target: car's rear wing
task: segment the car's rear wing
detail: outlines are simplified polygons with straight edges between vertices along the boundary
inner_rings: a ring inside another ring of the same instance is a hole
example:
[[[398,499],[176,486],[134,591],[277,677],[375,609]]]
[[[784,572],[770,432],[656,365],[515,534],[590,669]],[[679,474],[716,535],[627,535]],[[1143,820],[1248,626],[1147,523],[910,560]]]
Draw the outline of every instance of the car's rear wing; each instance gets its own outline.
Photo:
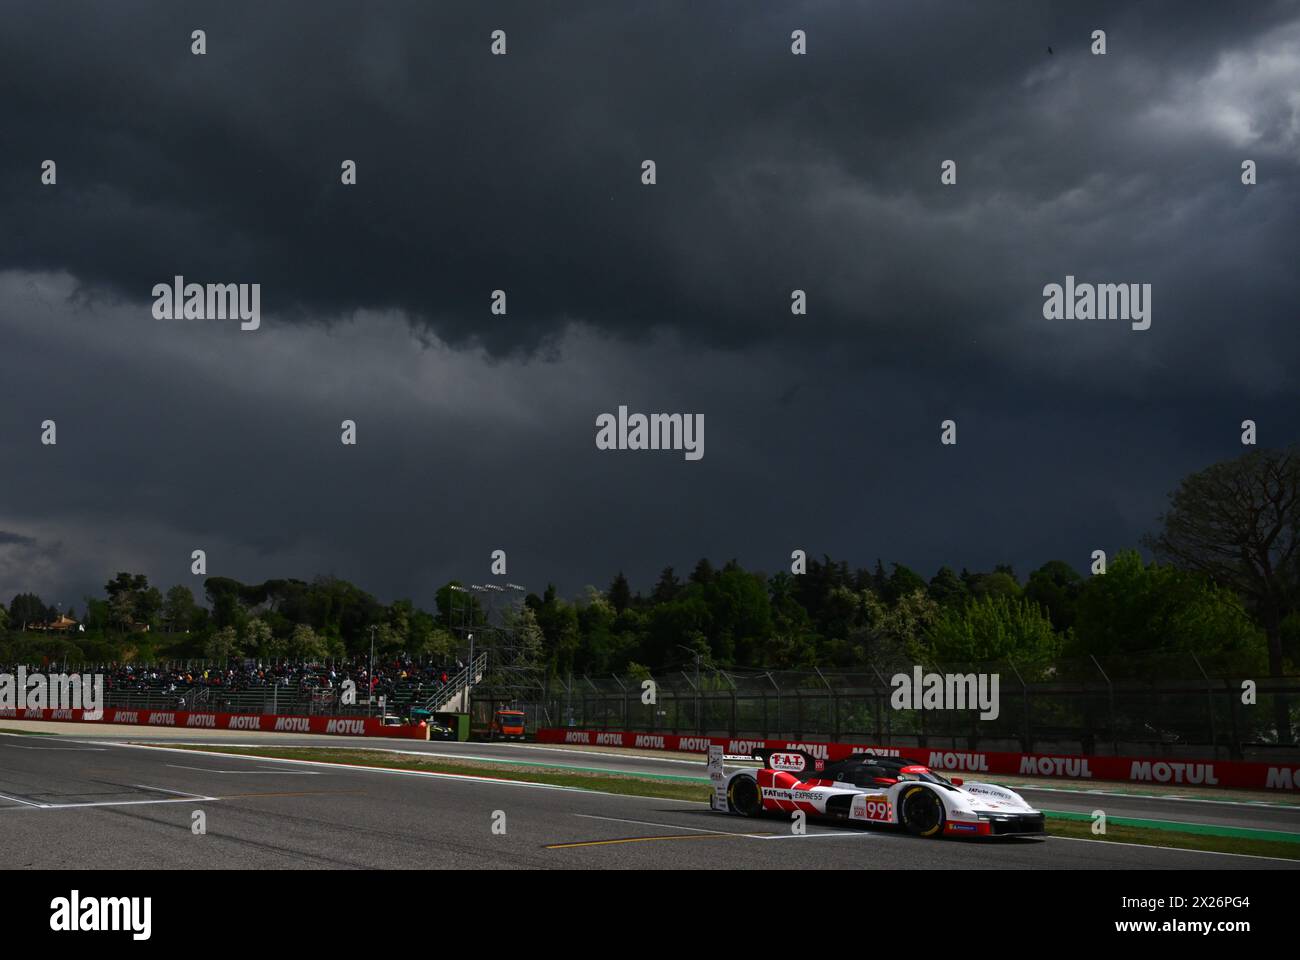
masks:
[[[725,773],[723,764],[725,760],[757,760],[763,769],[771,769],[798,775],[808,774],[821,769],[822,763],[805,751],[793,749],[780,749],[758,748],[753,753],[739,754],[727,754],[720,744],[711,744],[708,751],[708,768],[711,774],[715,769]]]
[[[712,788],[712,792],[710,796],[710,809],[721,812],[729,812],[729,806],[727,795],[728,778],[726,772],[724,763],[725,757],[723,745],[717,744],[711,744],[708,749],[707,760],[707,769]]]

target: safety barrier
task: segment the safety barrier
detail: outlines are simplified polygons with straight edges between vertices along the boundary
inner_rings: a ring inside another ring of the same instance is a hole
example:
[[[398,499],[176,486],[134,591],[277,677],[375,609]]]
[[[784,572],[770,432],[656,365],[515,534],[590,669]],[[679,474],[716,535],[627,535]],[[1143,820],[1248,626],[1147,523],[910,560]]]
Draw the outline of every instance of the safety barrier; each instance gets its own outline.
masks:
[[[33,720],[155,726],[203,730],[237,730],[323,734],[428,740],[430,733],[426,724],[386,726],[376,717],[295,716],[164,710],[109,708],[102,709],[102,716],[97,719],[87,718],[82,709],[0,709],[0,719]]]
[[[918,747],[882,747],[869,745],[644,733],[545,728],[537,730],[536,739],[541,743],[619,747],[699,753],[706,753],[711,744],[721,744],[728,755],[752,755],[759,750],[801,750],[826,763],[859,753],[906,757],[937,770],[958,774],[1032,776],[1247,789],[1300,791],[1300,765],[1272,764],[1260,762],[1174,759],[1143,757],[1026,754],[1013,752],[973,751]]]

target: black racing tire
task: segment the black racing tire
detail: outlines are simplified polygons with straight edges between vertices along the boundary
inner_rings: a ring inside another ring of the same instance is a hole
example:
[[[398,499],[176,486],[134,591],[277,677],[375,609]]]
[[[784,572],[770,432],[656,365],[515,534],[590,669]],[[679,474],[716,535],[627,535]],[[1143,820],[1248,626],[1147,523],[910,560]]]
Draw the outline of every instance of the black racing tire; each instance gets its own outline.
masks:
[[[919,837],[934,837],[942,834],[945,821],[943,803],[934,791],[919,785],[905,789],[899,799],[900,820],[909,833]]]
[[[737,776],[730,781],[727,788],[727,795],[728,805],[731,812],[748,817],[759,817],[762,813],[761,793],[754,777],[744,776]]]

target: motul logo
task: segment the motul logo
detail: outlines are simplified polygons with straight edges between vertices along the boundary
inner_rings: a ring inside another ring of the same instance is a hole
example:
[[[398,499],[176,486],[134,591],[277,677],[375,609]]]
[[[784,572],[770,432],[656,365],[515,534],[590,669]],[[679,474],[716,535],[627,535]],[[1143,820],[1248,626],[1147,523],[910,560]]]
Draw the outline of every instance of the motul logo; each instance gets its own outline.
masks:
[[[826,760],[829,759],[827,745],[822,744],[786,743],[785,750],[796,750],[809,754],[815,758]]]
[[[636,736],[635,746],[640,747],[662,749],[665,745],[663,736],[646,735],[646,736]]]
[[[277,717],[274,729],[277,731],[288,731],[309,732],[310,728],[308,717]]]
[[[729,742],[726,753],[736,756],[753,756],[761,749],[765,747],[765,741],[748,741],[734,740]]]
[[[330,720],[327,725],[326,733],[341,733],[364,734],[365,730],[364,720],[354,719],[335,718]]]
[[[987,772],[989,769],[986,756],[982,754],[956,753],[949,752],[931,752],[928,764],[932,769],[941,769],[963,771],[982,771]]]
[[[1265,788],[1290,790],[1296,788],[1297,783],[1300,783],[1300,768],[1293,772],[1291,768],[1282,767],[1268,767]]]
[[[597,745],[603,745],[622,746],[624,736],[620,733],[602,733],[597,735],[596,741]]]
[[[564,742],[568,743],[583,744],[591,744],[590,733],[577,731],[570,731],[566,733]]]
[[[227,729],[247,729],[260,730],[260,722],[261,718],[257,716],[231,716],[227,724]]]
[[[70,720],[75,719],[72,710],[68,709],[54,709],[51,714],[51,720]]]
[[[191,714],[187,720],[187,727],[199,727],[216,728],[216,717],[212,714]]]
[[[1218,781],[1215,776],[1212,764],[1197,763],[1193,764],[1177,762],[1176,763],[1143,761],[1133,761],[1130,780],[1195,784],[1218,785]]]
[[[138,723],[138,713],[134,711],[115,711],[115,717],[114,722],[119,723],[135,724]]]
[[[154,712],[149,714],[148,725],[162,725],[175,726],[175,713]]]
[[[678,744],[678,750],[684,752],[707,752],[711,744],[711,740],[707,738],[698,738],[680,737]]]
[[[1073,757],[1023,756],[1020,765],[1020,774],[1051,776],[1061,776],[1077,778],[1092,778],[1093,774],[1089,767],[1087,758]]]

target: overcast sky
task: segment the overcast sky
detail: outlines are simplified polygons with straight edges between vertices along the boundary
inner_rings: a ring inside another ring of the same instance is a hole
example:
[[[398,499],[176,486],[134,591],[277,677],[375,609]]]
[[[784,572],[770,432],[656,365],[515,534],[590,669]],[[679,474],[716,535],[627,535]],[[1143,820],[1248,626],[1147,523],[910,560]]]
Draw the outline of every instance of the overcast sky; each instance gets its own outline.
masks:
[[[211,573],[246,580],[338,574],[388,600],[407,595],[427,607],[444,580],[488,581],[490,552],[506,550],[510,580],[573,595],[623,569],[643,591],[666,564],[685,574],[702,554],[774,573],[796,547],[863,565],[901,561],[929,577],[941,563],[978,569],[1009,561],[1022,574],[1054,557],[1084,568],[1091,550],[1136,546],[1182,475],[1241,453],[1240,421],[1254,418],[1266,447],[1300,439],[1297,237],[1300,233],[1300,6],[1295,3],[787,2],[38,3],[3,0],[0,13],[0,598],[28,589],[77,609],[119,569],[201,589],[189,553],[206,549]],[[151,288],[179,274],[196,283],[261,283],[262,328],[246,333],[232,320],[155,320]],[[596,449],[595,418],[618,409],[705,415],[705,456]],[[1125,320],[1044,320],[1043,287],[1070,274],[1081,281],[1152,284],[1151,329],[1135,332]],[[807,290],[808,316],[790,314],[793,289]],[[507,316],[489,313],[492,290],[508,293]],[[939,444],[943,419],[957,421],[957,445]],[[957,161],[957,185],[940,184],[940,163]],[[807,55],[791,55],[792,30],[807,31]],[[340,184],[342,161],[357,161],[357,185]],[[1090,54],[1092,30],[1106,30],[1107,54]],[[342,420],[357,422],[358,444],[340,443]],[[40,444],[45,419],[57,421],[57,446]],[[496,28],[507,31],[506,56],[488,50]],[[207,54],[191,54],[192,30],[206,30]],[[1258,185],[1240,183],[1245,159],[1257,162]],[[57,161],[57,185],[40,183],[45,159]],[[641,184],[642,161],[657,162],[657,184]]]

